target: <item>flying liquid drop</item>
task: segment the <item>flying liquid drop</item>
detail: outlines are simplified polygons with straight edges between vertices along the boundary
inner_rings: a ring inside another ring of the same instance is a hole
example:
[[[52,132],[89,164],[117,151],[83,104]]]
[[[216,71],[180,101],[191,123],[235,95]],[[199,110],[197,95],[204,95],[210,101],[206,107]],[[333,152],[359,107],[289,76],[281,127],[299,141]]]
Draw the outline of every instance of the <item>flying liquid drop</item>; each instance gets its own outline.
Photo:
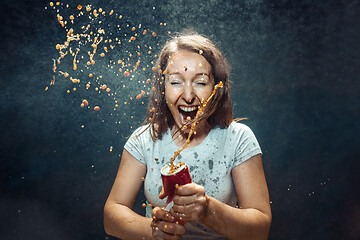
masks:
[[[145,91],[141,90],[141,93],[136,96],[136,99],[139,100],[145,93]]]
[[[87,100],[85,98],[82,102],[83,105],[84,103],[84,106],[88,106],[89,104]]]

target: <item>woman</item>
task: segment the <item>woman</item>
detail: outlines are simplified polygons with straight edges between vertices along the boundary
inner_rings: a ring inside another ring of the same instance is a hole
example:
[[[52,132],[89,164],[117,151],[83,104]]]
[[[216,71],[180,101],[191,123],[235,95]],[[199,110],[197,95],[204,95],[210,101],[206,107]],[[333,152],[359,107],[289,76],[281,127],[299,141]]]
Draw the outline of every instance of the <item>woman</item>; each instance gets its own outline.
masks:
[[[104,209],[104,222],[106,233],[124,239],[266,239],[270,228],[271,216],[267,186],[263,170],[260,148],[253,132],[246,126],[233,120],[230,96],[229,68],[221,53],[209,39],[196,34],[189,34],[177,37],[168,42],[162,50],[157,63],[158,68],[154,74],[153,90],[150,97],[146,124],[135,131],[125,145],[118,173]],[[173,205],[169,212],[163,209],[165,202],[161,179],[160,170],[173,156],[175,151],[184,145],[199,106],[210,97],[214,88],[220,81],[224,83],[207,105],[197,124],[189,145],[177,158],[175,162],[185,162],[190,169],[193,181],[176,189]],[[145,177],[144,190],[148,203],[146,217],[140,216],[131,209]],[[179,224],[178,219],[186,220],[186,225]],[[156,208],[151,209],[150,204]]]

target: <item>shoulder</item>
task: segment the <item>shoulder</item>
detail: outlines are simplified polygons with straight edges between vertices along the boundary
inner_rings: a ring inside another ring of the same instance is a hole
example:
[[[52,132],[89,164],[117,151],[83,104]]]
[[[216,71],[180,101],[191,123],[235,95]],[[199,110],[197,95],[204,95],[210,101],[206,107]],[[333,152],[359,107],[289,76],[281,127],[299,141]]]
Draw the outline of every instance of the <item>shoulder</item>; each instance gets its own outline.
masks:
[[[231,141],[231,146],[235,142],[243,141],[243,140],[255,138],[255,136],[251,129],[246,125],[242,123],[239,123],[234,121],[227,127],[223,127],[217,126],[211,130],[212,132],[212,136],[216,138],[219,141],[223,141],[227,143],[228,145]]]
[[[245,124],[233,121],[228,127],[220,127],[218,126],[213,129],[213,131],[218,132],[226,132],[227,134],[236,135],[248,135],[248,134],[252,135],[253,133],[251,129],[246,125]]]
[[[143,125],[137,128],[132,134],[133,135],[139,135],[146,132],[150,132],[149,129],[150,129],[149,124],[145,124],[147,125]]]
[[[137,141],[139,139],[151,139],[150,130],[150,128],[148,124],[147,125],[143,125],[139,127],[130,135],[129,140],[132,141]]]
[[[151,139],[148,126],[147,125],[143,125],[135,130],[131,135],[125,144],[124,149],[128,152],[136,159],[145,164],[146,164],[146,162],[144,152],[145,147],[149,144]]]
[[[234,162],[233,167],[234,167],[240,164],[254,156],[258,154],[262,154],[262,152],[258,141],[252,130],[246,125],[241,123],[235,122],[233,122],[229,127],[231,131],[231,136],[233,140],[235,149],[236,149]]]
[[[246,125],[245,124],[233,121],[230,125],[229,124],[228,130],[234,133],[251,133],[252,135],[252,130]]]
[[[251,141],[252,142],[257,142],[256,137],[251,129],[247,125],[233,121],[228,127],[224,128],[222,128],[218,127],[214,129],[214,131],[216,135],[219,139],[223,139],[224,141],[228,141],[232,145],[237,142],[238,143],[243,143]]]

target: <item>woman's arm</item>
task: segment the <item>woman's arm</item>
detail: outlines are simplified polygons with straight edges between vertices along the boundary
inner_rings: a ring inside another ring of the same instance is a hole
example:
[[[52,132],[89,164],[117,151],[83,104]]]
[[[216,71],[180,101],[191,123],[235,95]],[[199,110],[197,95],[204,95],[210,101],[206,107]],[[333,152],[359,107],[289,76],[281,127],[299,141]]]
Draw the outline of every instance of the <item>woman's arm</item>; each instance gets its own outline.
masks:
[[[152,232],[151,226],[150,226],[152,219],[141,216],[131,210],[134,202],[142,184],[142,177],[145,177],[146,173],[146,165],[145,165],[137,160],[124,149],[119,169],[114,183],[104,208],[104,225],[106,233],[113,236],[124,239],[150,239]]]
[[[267,238],[271,222],[271,213],[267,186],[263,169],[261,155],[257,155],[239,165],[232,170],[232,176],[239,206],[239,208],[235,208],[221,202],[211,197],[205,195],[205,188],[194,183],[180,186],[177,190],[174,200],[174,206],[170,212],[176,217],[181,218],[187,221],[199,221],[206,225],[215,231],[225,236],[230,239],[251,239],[262,240]]]
[[[104,208],[104,226],[107,234],[123,239],[151,239],[155,238],[168,239],[180,239],[185,230],[184,226],[176,223],[176,219],[169,214],[164,209],[156,208],[152,211],[153,218],[147,218],[139,215],[131,210],[134,202],[142,184],[142,179],[146,174],[146,166],[137,160],[124,149],[119,169],[113,186]]]

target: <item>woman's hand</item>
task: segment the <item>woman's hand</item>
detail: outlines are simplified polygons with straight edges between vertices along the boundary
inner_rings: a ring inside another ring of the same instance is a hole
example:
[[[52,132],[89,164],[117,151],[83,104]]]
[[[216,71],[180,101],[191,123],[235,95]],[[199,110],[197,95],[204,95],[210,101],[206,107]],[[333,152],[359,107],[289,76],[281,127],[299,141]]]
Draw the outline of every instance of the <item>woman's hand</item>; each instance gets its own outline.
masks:
[[[151,224],[152,230],[152,235],[153,239],[181,239],[182,234],[186,233],[185,232],[185,227],[177,222],[177,220],[168,212],[158,207],[156,207],[152,210],[152,214],[153,220]]]
[[[205,216],[208,204],[207,198],[204,187],[199,185],[195,183],[190,183],[178,187],[175,192],[175,195],[173,199],[174,204],[170,211],[171,215],[180,220],[188,222],[194,222],[199,221]]]

